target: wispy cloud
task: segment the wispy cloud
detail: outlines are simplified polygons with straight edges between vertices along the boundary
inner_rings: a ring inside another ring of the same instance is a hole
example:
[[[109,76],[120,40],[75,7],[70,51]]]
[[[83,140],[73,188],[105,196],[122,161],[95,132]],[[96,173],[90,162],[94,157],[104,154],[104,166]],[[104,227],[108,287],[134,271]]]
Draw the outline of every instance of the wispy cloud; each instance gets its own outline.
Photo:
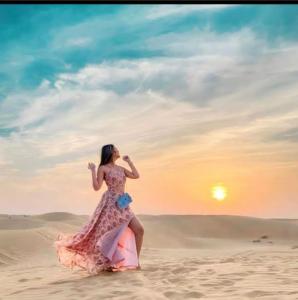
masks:
[[[96,149],[103,140],[117,140],[120,144],[130,140],[132,149],[144,149],[137,152],[141,158],[160,152],[161,146],[172,147],[180,141],[187,145],[196,145],[198,139],[205,138],[205,142],[196,147],[196,151],[207,151],[214,143],[223,145],[236,139],[242,144],[253,141],[258,152],[257,142],[274,132],[287,128],[291,119],[293,126],[298,114],[295,97],[295,81],[292,73],[293,63],[285,64],[285,60],[291,62],[296,59],[296,52],[276,52],[267,57],[265,45],[254,36],[250,30],[245,30],[241,32],[250,36],[246,41],[248,52],[241,51],[243,44],[239,31],[226,37],[226,43],[212,34],[213,47],[217,49],[211,57],[207,51],[198,55],[194,52],[191,56],[188,49],[178,57],[126,60],[89,65],[74,73],[65,73],[57,74],[57,80],[51,85],[45,80],[35,92],[22,93],[22,97],[27,100],[27,107],[20,110],[18,115],[4,125],[20,130],[11,135],[10,140],[11,145],[18,141],[30,146],[30,152],[36,153],[34,168],[38,169],[49,164],[49,157],[54,164],[65,161],[66,157],[73,159],[82,157],[92,149]],[[259,58],[252,60],[253,46],[262,44],[262,49],[258,48]],[[201,36],[201,42],[208,44],[210,36],[206,34],[206,42]],[[5,151],[11,160],[15,154],[11,151]],[[13,109],[8,105],[9,97],[1,106]],[[236,50],[227,57],[228,49],[232,48]],[[267,68],[270,59],[271,69]],[[284,99],[281,105],[280,96]],[[39,157],[40,164],[36,163]]]
[[[215,11],[235,6],[234,4],[199,4],[189,5],[191,4],[183,5],[184,4],[172,5],[166,4],[164,5],[159,5],[154,7],[150,9],[146,15],[146,18],[151,19],[157,19],[167,17],[171,17],[177,15],[184,15],[189,13],[198,12]]]

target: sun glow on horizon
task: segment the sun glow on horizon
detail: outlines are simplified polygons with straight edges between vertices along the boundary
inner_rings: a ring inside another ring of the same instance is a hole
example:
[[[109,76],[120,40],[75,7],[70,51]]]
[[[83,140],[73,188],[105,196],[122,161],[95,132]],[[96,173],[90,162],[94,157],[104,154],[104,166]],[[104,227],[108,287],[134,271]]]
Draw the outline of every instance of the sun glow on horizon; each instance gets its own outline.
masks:
[[[212,188],[212,194],[213,198],[217,200],[217,201],[221,201],[225,199],[227,194],[226,189],[224,186],[220,185],[217,185]]]

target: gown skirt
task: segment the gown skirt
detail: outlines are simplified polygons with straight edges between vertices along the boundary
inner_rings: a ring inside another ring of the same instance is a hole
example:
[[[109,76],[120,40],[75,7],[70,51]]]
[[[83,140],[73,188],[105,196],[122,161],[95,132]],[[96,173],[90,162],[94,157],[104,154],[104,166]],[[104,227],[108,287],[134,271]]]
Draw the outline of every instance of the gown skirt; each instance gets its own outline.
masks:
[[[124,192],[123,187],[126,179],[123,171],[120,173],[118,168],[115,172],[110,172],[107,177],[107,182],[109,189],[104,192],[101,199],[92,215],[86,223],[79,231],[74,234],[67,234],[59,232],[53,244],[59,261],[64,266],[73,270],[75,266],[84,270],[88,273],[94,275],[106,270],[113,271],[124,271],[130,269],[136,269],[139,263],[137,253],[135,235],[128,225],[135,215],[130,207],[123,208],[119,208],[117,204],[117,198]],[[119,192],[119,186],[122,188]]]

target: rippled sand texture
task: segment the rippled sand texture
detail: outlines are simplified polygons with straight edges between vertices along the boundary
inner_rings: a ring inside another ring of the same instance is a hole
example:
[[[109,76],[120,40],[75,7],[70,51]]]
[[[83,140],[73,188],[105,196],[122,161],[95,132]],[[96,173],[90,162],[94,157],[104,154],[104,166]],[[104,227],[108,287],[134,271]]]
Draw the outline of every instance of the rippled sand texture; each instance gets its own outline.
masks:
[[[235,216],[172,216],[166,215],[156,216],[138,215],[145,228],[144,242],[140,260],[142,271],[106,272],[96,276],[90,276],[78,269],[72,271],[62,267],[58,262],[51,244],[58,231],[75,232],[87,220],[87,216],[79,216],[66,213],[53,213],[41,215],[29,216],[0,215],[0,299],[65,299],[69,300],[80,299],[235,299],[298,299],[298,220],[265,219]]]

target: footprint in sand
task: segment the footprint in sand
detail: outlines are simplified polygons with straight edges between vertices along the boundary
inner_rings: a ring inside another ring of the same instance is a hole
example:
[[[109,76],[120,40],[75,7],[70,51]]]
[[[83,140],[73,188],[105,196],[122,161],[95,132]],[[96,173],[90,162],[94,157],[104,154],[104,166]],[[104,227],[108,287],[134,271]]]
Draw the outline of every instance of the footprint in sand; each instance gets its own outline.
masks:
[[[258,297],[272,295],[272,293],[270,292],[259,290],[256,290],[252,291],[245,293],[245,296],[252,297]]]
[[[184,295],[185,298],[200,298],[205,296],[204,294],[199,292],[193,291],[191,292],[189,292],[185,294]]]
[[[62,291],[60,290],[56,290],[48,293],[52,295],[55,294],[60,293]]]
[[[187,273],[189,270],[189,268],[175,268],[171,270],[172,273],[177,274]]]
[[[229,280],[222,280],[221,282],[220,280],[220,285],[225,286],[230,286],[235,284],[235,281]]]
[[[165,296],[170,299],[181,299],[196,298],[200,298],[205,296],[205,295],[199,292],[194,291],[190,292],[180,293],[172,291],[166,291],[168,292],[164,292],[164,296]]]
[[[227,277],[234,280],[235,281],[240,281],[245,279],[243,277],[247,275],[246,273],[232,273],[230,274],[219,274],[218,277],[220,278],[225,277],[223,278],[227,278]],[[242,276],[240,277],[237,276]]]
[[[222,260],[221,259],[220,263],[225,263],[233,262],[237,261],[233,258],[227,258]]]

